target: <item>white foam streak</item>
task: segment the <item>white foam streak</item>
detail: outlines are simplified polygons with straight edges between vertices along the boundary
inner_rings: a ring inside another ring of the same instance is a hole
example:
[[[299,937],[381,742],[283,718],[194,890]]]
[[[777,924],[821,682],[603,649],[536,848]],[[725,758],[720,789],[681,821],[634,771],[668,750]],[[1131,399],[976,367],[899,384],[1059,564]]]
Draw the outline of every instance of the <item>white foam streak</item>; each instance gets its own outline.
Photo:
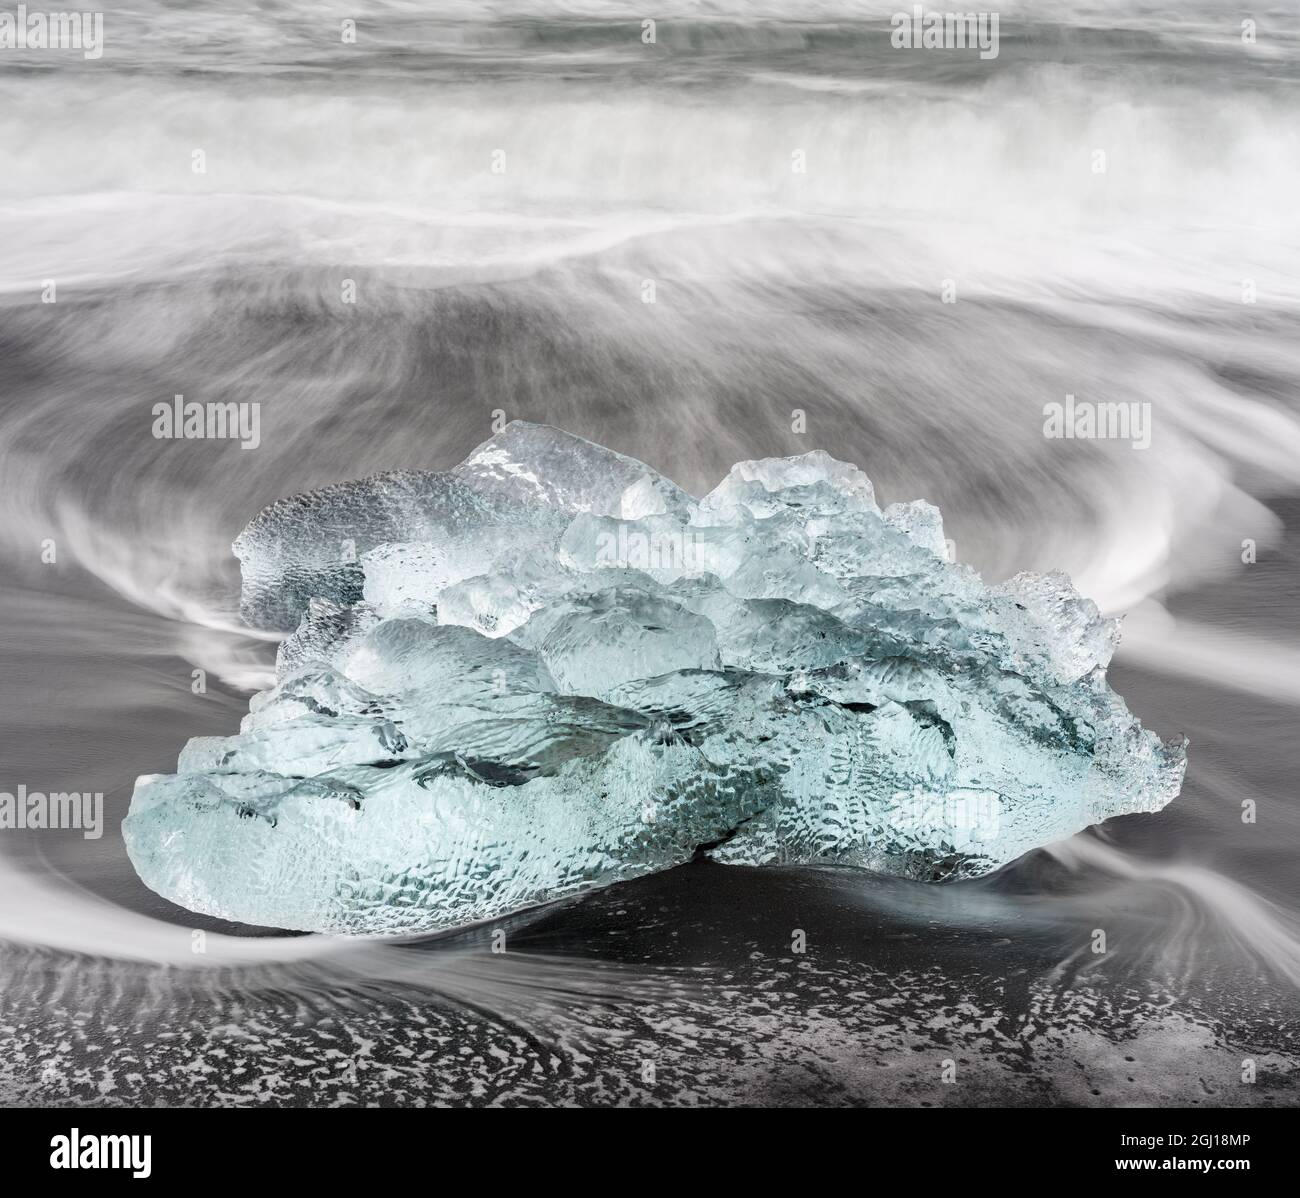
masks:
[[[1123,655],[1157,673],[1194,679],[1216,687],[1228,687],[1241,692],[1300,707],[1300,651],[1283,642],[1172,617],[1156,603],[1146,603],[1129,615],[1124,624]]]
[[[1300,987],[1300,922],[1295,915],[1218,872],[1194,864],[1156,862],[1124,851],[1091,836],[1081,835],[1048,848],[1061,863],[1074,870],[1097,870],[1142,893],[1154,887],[1167,887],[1177,900],[1174,914],[1168,923],[1155,927],[1141,950],[1163,958],[1182,974],[1194,970],[1194,955],[1213,939],[1204,925],[1208,921],[1250,960],[1276,972],[1294,986]],[[1133,898],[1093,891],[1086,901],[1100,913],[1108,900],[1127,907]]]

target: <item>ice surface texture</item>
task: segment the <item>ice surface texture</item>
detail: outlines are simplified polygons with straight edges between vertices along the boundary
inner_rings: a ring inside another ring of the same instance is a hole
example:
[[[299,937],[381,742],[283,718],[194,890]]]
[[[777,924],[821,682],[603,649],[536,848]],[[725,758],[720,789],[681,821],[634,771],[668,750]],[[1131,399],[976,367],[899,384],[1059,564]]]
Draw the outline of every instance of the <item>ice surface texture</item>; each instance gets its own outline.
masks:
[[[641,463],[554,429],[515,421],[449,473],[388,474],[273,503],[237,539],[248,621],[293,632],[280,647],[277,686],[254,697],[237,736],[190,740],[173,775],[140,778],[124,828],[129,855],[148,886],[194,911],[262,925],[354,934],[413,933],[461,925],[679,864],[700,851],[723,863],[838,863],[929,881],[973,876],[1118,813],[1159,810],[1179,792],[1186,752],[1143,730],[1104,679],[1119,629],[1061,575],[1021,575],[993,587],[947,557],[939,511],[922,501],[879,507],[864,473],[823,453],[740,463],[700,501]]]

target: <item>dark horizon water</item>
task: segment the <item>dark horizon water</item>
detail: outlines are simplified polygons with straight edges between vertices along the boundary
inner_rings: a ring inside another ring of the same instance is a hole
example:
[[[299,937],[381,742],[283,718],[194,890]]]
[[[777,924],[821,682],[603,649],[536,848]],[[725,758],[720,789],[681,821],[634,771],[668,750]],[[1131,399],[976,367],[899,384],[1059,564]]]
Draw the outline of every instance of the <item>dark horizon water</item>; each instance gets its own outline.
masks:
[[[999,57],[890,50],[888,14],[822,6],[665,9],[649,47],[637,19],[596,5],[492,11],[386,3],[347,13],[288,3],[217,14],[145,2],[107,17],[104,58],[0,50],[0,790],[105,791],[105,835],[0,830],[0,1104],[753,1103],[1293,1105],[1300,1090],[1300,816],[1296,809],[1300,567],[1300,133],[1295,23],[1262,11],[1255,46],[1240,43],[1240,16],[1203,8],[1002,9]],[[634,455],[700,494],[740,459],[824,449],[865,469],[885,501],[923,497],[941,507],[958,556],[991,578],[1060,567],[1126,627],[1110,681],[1149,728],[1191,738],[1185,792],[1163,813],[1121,818],[975,882],[930,886],[835,869],[741,869],[701,862],[511,919],[504,955],[476,928],[414,944],[347,942],[223,924],[184,911],[143,888],[118,831],[138,775],[172,771],[188,737],[229,734],[272,670],[275,638],[240,627],[233,536],[270,500],[377,470],[450,468],[490,434],[497,414],[552,424]],[[176,395],[261,403],[261,444],[153,439],[151,407]],[[1043,438],[1043,405],[1065,397],[1152,404],[1152,446]],[[339,44],[342,18],[359,20],[358,45]]]

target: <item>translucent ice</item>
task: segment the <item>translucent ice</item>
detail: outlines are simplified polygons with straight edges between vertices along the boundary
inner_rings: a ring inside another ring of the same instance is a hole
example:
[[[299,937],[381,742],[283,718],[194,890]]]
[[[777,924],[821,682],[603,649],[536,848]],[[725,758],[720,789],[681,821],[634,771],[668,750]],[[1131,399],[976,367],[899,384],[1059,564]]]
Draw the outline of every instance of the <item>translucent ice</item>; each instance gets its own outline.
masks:
[[[823,453],[740,463],[699,502],[641,463],[553,429],[514,422],[447,474],[387,474],[272,504],[235,541],[244,572],[244,613],[253,623],[294,630],[280,648],[277,686],[253,699],[238,736],[191,740],[174,775],[140,778],[123,831],[134,866],[154,890],[196,911],[257,924],[345,933],[411,933],[465,924],[684,862],[698,851],[730,864],[813,863],[851,865],[928,881],[977,875],[1112,815],[1163,808],[1181,787],[1185,750],[1144,731],[1104,680],[1118,630],[1061,575],[1020,575],[994,587],[948,559],[939,512],[921,501],[880,507],[864,473]]]

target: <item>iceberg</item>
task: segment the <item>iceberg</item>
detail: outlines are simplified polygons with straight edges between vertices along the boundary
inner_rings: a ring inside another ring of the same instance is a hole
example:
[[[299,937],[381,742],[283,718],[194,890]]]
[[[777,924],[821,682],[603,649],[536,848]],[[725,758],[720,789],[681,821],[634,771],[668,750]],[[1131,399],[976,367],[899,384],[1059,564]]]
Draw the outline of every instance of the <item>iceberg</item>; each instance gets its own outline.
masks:
[[[272,503],[234,542],[243,573],[242,611],[250,624],[284,630],[274,688],[254,696],[237,735],[191,739],[174,774],[140,777],[122,830],[132,863],[148,887],[191,910],[246,923],[341,934],[410,935],[465,925],[677,865],[700,853],[727,865],[809,864],[855,867],[928,882],[974,877],[1116,814],[1158,811],[1179,793],[1186,747],[1145,732],[1105,680],[1119,630],[1061,574],[1022,574],[993,586],[948,557],[939,511],[923,501],[879,505],[867,476],[823,452],[740,463],[700,500],[638,461],[552,428],[514,421],[447,473],[389,473]]]

